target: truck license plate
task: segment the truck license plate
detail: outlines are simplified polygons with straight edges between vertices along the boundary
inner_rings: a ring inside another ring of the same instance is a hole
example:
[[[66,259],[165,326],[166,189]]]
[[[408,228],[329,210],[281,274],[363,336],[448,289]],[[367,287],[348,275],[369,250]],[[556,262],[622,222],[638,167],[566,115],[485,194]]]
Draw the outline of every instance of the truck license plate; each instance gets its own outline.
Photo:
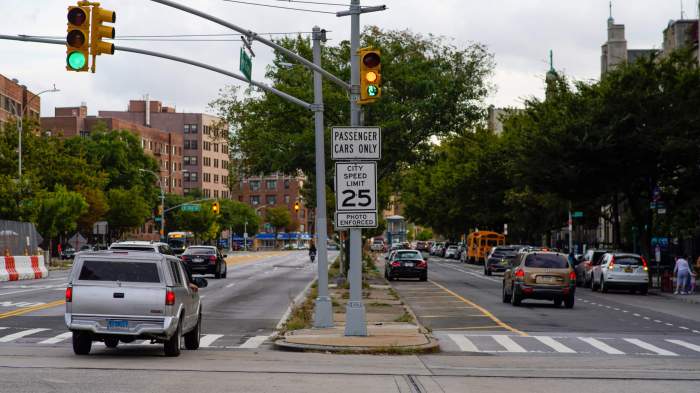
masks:
[[[111,329],[128,329],[128,321],[126,320],[108,320],[108,328]]]

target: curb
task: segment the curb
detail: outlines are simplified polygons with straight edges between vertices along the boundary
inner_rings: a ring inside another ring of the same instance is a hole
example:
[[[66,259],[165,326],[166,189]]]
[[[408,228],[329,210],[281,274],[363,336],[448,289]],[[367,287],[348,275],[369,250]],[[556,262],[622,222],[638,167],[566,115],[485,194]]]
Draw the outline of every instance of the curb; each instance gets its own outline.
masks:
[[[277,340],[272,344],[279,350],[294,352],[307,352],[328,353],[351,354],[393,354],[397,355],[408,354],[415,354],[438,353],[440,349],[438,340],[429,335],[425,334],[426,339],[430,342],[426,344],[414,346],[400,346],[378,347],[356,347],[304,344],[288,343],[283,339]]]
[[[689,304],[700,304],[700,299],[694,299],[695,295],[675,295],[657,292],[655,291],[653,292],[651,291],[647,294],[654,296],[667,299],[674,300]]]

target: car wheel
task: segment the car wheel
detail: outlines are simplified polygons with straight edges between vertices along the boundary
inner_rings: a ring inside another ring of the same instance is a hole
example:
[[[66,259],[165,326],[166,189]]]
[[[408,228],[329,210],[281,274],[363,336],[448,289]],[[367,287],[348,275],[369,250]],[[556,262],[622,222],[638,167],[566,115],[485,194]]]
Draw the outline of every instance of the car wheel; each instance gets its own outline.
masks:
[[[110,337],[104,339],[104,343],[107,348],[115,348],[117,347],[119,343],[119,339],[118,338]]]
[[[584,278],[584,287],[587,288],[591,288],[591,284],[592,282],[590,281],[593,281],[585,277]]]
[[[570,309],[574,307],[575,299],[574,295],[573,294],[568,296],[564,299],[564,304],[566,308]]]
[[[222,277],[222,275],[220,271],[220,266],[217,266],[214,274],[216,280],[217,279],[221,279]]]
[[[600,288],[601,292],[604,293],[608,293],[608,285],[605,284],[605,281],[603,277],[601,277]]]
[[[640,287],[639,290],[640,295],[647,295],[648,293],[648,286],[644,285],[645,286]]]
[[[427,281],[428,277],[427,271],[426,273],[421,274],[419,280],[422,281]]]
[[[598,288],[595,281],[594,277],[592,277],[591,280],[590,284],[590,288],[593,292],[597,291]]]
[[[555,307],[559,308],[560,307],[562,306],[563,300],[564,299],[558,298],[560,299],[555,299],[554,302]]]
[[[511,304],[514,306],[520,306],[520,305],[522,301],[522,296],[516,293],[515,289],[513,288],[512,287],[511,298]]]
[[[179,321],[175,332],[171,338],[164,342],[164,352],[166,356],[171,357],[175,357],[179,356],[181,352],[182,336],[182,315]]]
[[[384,274],[384,278],[388,280],[389,280],[389,276],[387,270],[385,268]]]
[[[91,349],[92,341],[91,333],[86,332],[74,331],[72,333],[72,344],[75,355],[88,355]]]
[[[200,345],[201,319],[201,314],[200,312],[196,326],[189,332],[185,334],[185,345],[186,349],[191,350],[197,350]]]
[[[227,277],[227,266],[226,264],[222,265],[224,266],[224,271],[221,277],[224,279],[228,278]]]
[[[503,283],[502,294],[502,302],[504,303],[508,303],[511,301],[510,297],[507,292],[505,283]]]

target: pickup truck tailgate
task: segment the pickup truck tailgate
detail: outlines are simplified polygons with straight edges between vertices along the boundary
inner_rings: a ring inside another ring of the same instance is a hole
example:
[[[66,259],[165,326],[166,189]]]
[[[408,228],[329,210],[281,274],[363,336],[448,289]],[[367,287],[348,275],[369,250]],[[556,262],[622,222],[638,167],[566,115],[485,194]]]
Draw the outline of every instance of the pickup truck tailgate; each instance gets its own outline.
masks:
[[[163,317],[165,309],[165,287],[139,286],[124,284],[120,286],[97,285],[77,285],[73,287],[72,314],[119,316],[130,316],[145,317],[152,316]]]

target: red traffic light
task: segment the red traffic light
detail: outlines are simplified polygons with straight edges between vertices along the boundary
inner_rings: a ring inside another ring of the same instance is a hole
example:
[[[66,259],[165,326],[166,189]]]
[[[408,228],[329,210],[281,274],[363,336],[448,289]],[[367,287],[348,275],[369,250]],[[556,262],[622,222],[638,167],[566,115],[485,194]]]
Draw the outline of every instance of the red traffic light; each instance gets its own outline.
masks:
[[[87,20],[87,16],[84,10],[76,7],[69,10],[67,17],[69,23],[78,26],[82,26]]]
[[[375,68],[376,67],[380,64],[381,60],[379,54],[378,54],[374,52],[370,52],[365,55],[362,59],[363,64],[367,67],[371,68]]]
[[[82,31],[78,30],[73,30],[68,33],[67,38],[67,44],[72,47],[79,48],[83,47],[83,46],[86,42],[86,38],[84,33]]]

